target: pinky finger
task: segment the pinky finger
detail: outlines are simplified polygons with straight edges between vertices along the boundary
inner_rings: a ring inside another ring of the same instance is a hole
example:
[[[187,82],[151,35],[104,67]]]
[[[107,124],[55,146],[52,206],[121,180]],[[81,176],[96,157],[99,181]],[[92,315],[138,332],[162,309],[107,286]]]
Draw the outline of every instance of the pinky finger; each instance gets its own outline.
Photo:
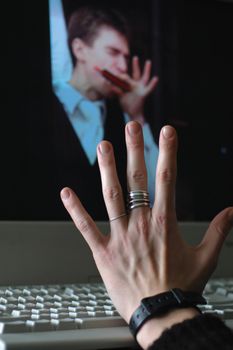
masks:
[[[93,253],[100,248],[103,244],[104,238],[91,217],[84,208],[80,201],[76,195],[71,189],[66,187],[62,189],[61,193],[60,193],[62,201],[65,207],[72,219],[74,223],[77,228],[81,233],[89,246]]]

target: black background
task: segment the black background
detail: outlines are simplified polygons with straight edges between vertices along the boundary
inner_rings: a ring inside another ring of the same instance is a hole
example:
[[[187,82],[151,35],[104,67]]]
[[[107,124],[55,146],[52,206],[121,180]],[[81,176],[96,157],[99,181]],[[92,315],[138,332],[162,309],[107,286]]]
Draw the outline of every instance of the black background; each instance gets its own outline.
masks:
[[[160,78],[159,86],[149,100],[148,104],[153,110],[153,115],[149,115],[149,121],[153,129],[156,142],[161,126],[168,123],[176,127],[179,138],[177,195],[178,219],[183,220],[210,220],[218,211],[233,203],[233,65],[232,43],[233,23],[233,3],[221,1],[188,1],[156,0],[139,2],[131,1],[116,1],[119,7],[128,11],[136,7],[142,12],[141,21],[135,21],[136,30],[142,30],[144,36],[151,45],[144,45],[142,35],[138,40],[143,46],[140,53],[143,57],[150,56],[153,61],[154,71]],[[51,109],[50,100],[51,94],[50,75],[48,9],[47,1],[26,1],[8,2],[9,9],[4,10],[6,23],[3,32],[6,38],[6,49],[2,51],[3,62],[2,67],[4,79],[2,83],[2,107],[1,186],[0,219],[5,220],[60,220],[55,210],[59,200],[59,193],[53,193],[53,175],[52,168],[53,162],[49,134]],[[70,10],[73,5],[70,0]]]

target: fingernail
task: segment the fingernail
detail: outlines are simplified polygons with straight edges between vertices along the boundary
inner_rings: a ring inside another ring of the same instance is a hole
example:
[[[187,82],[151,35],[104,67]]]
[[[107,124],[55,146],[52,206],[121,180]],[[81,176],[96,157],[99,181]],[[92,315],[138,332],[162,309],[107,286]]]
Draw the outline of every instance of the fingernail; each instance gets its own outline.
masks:
[[[172,137],[174,135],[174,131],[172,127],[168,126],[164,126],[162,131],[165,138],[167,138],[167,139]]]
[[[130,135],[132,136],[137,135],[140,131],[140,125],[138,123],[134,122],[132,123],[130,123],[127,125],[127,129]]]
[[[62,200],[67,200],[70,196],[70,191],[66,188],[61,191],[61,196]]]
[[[102,142],[98,147],[102,155],[109,153],[110,149],[111,149],[109,144],[106,142]]]

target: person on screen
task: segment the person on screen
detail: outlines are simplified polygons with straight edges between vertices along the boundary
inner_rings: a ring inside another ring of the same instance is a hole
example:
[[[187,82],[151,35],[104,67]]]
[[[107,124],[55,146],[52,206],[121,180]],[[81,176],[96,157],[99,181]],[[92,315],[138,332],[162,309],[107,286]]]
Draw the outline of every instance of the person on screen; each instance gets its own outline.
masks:
[[[115,164],[112,144],[103,140],[98,147],[98,159],[105,201],[110,223],[110,233],[106,235],[102,234],[94,221],[82,205],[81,201],[70,188],[64,188],[61,192],[62,201],[73,221],[91,249],[95,262],[112,301],[119,313],[129,325],[136,340],[142,349],[161,350],[169,349],[180,350],[216,350],[221,349],[228,350],[232,349],[233,341],[233,333],[223,322],[220,318],[209,314],[202,314],[199,305],[204,287],[216,267],[221,248],[233,225],[233,207],[224,208],[211,222],[201,242],[197,246],[190,245],[181,237],[176,216],[175,196],[177,165],[176,159],[178,139],[174,127],[167,125],[161,129],[159,143],[159,155],[156,176],[156,195],[152,209],[146,203],[145,196],[141,196],[140,200],[141,206],[131,205],[130,210],[126,211],[125,194],[120,186]],[[138,203],[134,194],[138,196],[139,190],[147,193],[146,170],[143,149],[143,136],[141,125],[136,122],[129,122],[126,126],[127,157],[131,160],[127,172],[129,191],[127,196],[131,198]],[[113,188],[119,194],[114,200],[106,195],[105,189]],[[142,183],[138,183],[132,175],[137,170],[144,174]],[[155,297],[160,308],[158,313],[150,304]],[[138,308],[144,298],[149,298],[146,305],[142,305],[139,313]],[[177,302],[169,302],[173,296]],[[135,323],[131,322],[133,314]]]
[[[148,173],[148,184],[151,203],[154,199],[154,186],[153,182],[158,154],[158,147],[155,142],[149,125],[146,121],[144,113],[144,106],[146,98],[156,88],[158,77],[151,77],[151,63],[148,59],[141,71],[138,57],[133,57],[130,63],[130,33],[128,25],[124,17],[117,10],[92,7],[81,7],[71,15],[68,24],[67,36],[64,34],[65,24],[61,2],[50,1],[51,30],[51,51],[53,88],[55,93],[54,138],[54,144],[58,160],[58,176],[61,186],[69,185],[75,188],[82,199],[96,219],[106,219],[106,212],[102,198],[96,154],[96,147],[103,138],[109,139],[113,144],[116,150],[116,161],[122,186],[126,189],[127,185],[123,170],[126,163],[126,157],[124,137],[124,124],[130,120],[139,121],[143,127],[145,143],[144,151]],[[107,69],[128,84],[130,91],[125,91],[116,86],[101,75],[98,69]],[[84,192],[86,182],[90,189],[89,193]],[[138,173],[135,176],[140,183],[142,174]],[[68,42],[71,51],[67,50],[67,44],[64,39]],[[132,76],[128,73],[132,66]],[[57,55],[61,55],[61,62]],[[67,54],[72,53],[72,58]],[[72,73],[70,68],[72,64]]]

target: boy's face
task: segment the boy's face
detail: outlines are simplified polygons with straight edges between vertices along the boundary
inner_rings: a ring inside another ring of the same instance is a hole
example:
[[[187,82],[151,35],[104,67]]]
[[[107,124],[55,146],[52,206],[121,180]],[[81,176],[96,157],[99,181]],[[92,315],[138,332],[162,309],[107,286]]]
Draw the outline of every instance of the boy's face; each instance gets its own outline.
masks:
[[[112,73],[116,75],[123,74],[128,72],[129,54],[129,45],[127,39],[123,35],[110,27],[104,26],[99,30],[98,34],[91,46],[85,45],[84,52],[83,67],[84,75],[87,79],[87,83],[95,89],[99,93],[104,97],[108,97],[114,95],[113,89],[113,85],[109,81],[102,77],[100,73],[96,71],[95,66],[99,67],[101,69],[107,69]]]

